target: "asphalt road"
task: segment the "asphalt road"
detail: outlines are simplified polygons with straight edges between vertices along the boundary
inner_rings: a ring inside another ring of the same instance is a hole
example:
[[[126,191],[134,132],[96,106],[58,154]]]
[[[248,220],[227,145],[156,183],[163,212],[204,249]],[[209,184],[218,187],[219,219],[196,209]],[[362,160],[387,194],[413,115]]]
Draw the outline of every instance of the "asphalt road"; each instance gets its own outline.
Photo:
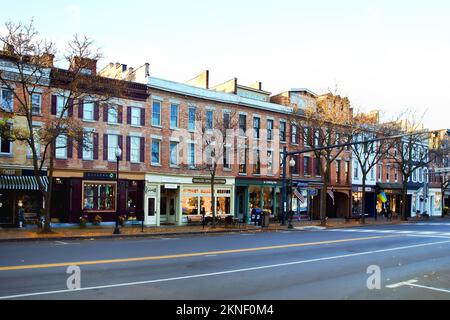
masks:
[[[190,237],[84,241],[16,243],[0,243],[0,299],[84,299],[219,300],[364,299],[388,300],[405,299],[450,299],[450,223],[424,223],[377,227],[358,227],[345,229],[257,233]],[[80,271],[80,290],[69,290],[67,284],[70,275],[69,284],[76,285],[73,275],[66,272],[69,266],[78,266]]]

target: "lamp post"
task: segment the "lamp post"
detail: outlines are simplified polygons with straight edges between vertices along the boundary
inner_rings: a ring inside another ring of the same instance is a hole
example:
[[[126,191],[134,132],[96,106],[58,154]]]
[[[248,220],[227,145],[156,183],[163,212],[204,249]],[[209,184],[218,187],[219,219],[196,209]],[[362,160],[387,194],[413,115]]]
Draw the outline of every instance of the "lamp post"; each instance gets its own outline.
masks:
[[[122,155],[122,151],[120,147],[117,147],[115,153],[116,158],[117,162],[117,169],[116,178],[117,182],[116,189],[116,219],[115,228],[113,234],[117,235],[121,233],[119,226],[119,196],[119,162]]]
[[[292,212],[293,206],[292,202],[293,202],[292,196],[293,190],[293,170],[296,164],[296,162],[292,157],[289,163],[291,176],[290,183],[290,206],[288,224],[288,228],[291,229],[293,228],[292,221]]]

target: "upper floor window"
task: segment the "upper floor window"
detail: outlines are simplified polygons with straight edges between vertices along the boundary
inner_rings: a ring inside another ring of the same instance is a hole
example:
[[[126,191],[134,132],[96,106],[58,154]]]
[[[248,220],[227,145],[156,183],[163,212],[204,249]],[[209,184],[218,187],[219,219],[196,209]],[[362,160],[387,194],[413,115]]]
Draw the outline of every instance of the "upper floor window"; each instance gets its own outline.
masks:
[[[2,109],[5,111],[12,112],[13,110],[13,93],[11,90],[3,88],[0,88],[1,97],[0,104],[1,109]]]
[[[381,182],[382,180],[383,166],[384,165],[380,164],[378,166],[378,181]]]
[[[31,97],[32,109],[32,114],[35,115],[40,115],[42,110],[42,95],[39,93],[33,93]]]
[[[273,140],[273,127],[274,121],[270,119],[268,119],[267,122],[267,140],[269,141]]]
[[[93,121],[94,119],[94,103],[92,102],[84,102],[83,107],[83,120]]]
[[[55,155],[56,159],[67,159],[67,140],[68,140],[66,135],[59,135],[56,140],[55,146],[56,150],[55,151]]]
[[[261,167],[260,154],[260,150],[256,149],[255,149],[253,153],[253,158],[254,156],[253,163],[254,161],[253,170],[253,174],[260,174],[261,172]]]
[[[68,115],[68,100],[66,97],[62,96],[57,96],[56,105],[56,115],[58,118],[63,117],[67,117]]]
[[[259,139],[260,137],[260,118],[258,117],[254,117],[253,120],[253,127],[254,133],[253,137],[256,139]]]
[[[141,149],[141,138],[139,137],[130,137],[130,162],[133,163],[140,163],[141,157],[141,153],[140,155]]]
[[[188,110],[188,130],[191,131],[195,131],[196,129],[196,107],[191,106]]]
[[[170,111],[170,127],[175,129],[179,127],[179,105],[175,104],[171,104]]]
[[[112,161],[117,161],[116,154],[116,150],[118,149],[119,145],[119,136],[117,135],[113,135],[109,134],[108,137],[108,161],[114,162]]]
[[[336,171],[337,183],[340,183],[341,181],[341,160],[337,160],[336,163]]]
[[[84,144],[82,152],[82,156],[83,160],[93,160],[94,156],[94,142],[93,133],[91,132],[86,132],[85,135],[84,140]]]
[[[387,182],[390,182],[390,167],[388,164],[386,172],[386,178]]]
[[[161,126],[161,102],[159,101],[153,101],[152,106],[152,125],[155,126]]]
[[[291,128],[291,140],[292,144],[298,144],[297,135],[297,127],[296,125],[292,125]]]
[[[239,133],[241,136],[245,136],[247,128],[246,129],[247,123],[246,124],[247,119],[247,116],[244,114],[240,114],[239,117]]]
[[[133,107],[131,107],[131,125],[136,126],[140,126],[141,124],[141,108]]]
[[[224,168],[229,169],[231,169],[231,147],[227,146],[224,146],[223,149],[223,164]]]
[[[280,121],[280,142],[286,142],[286,122],[284,121]]]
[[[306,157],[303,158],[303,175],[305,176],[309,176],[310,174],[310,163],[311,159],[312,158],[304,156]]]
[[[187,153],[188,159],[188,166],[191,168],[195,168],[195,143],[189,143],[188,146],[188,155]]]
[[[267,168],[269,176],[274,174],[273,160],[273,152],[272,150],[268,150],[267,153]]]
[[[350,163],[351,162],[347,161],[345,163],[345,171],[346,183],[350,183]]]
[[[119,122],[118,119],[119,109],[118,111],[118,106],[111,106],[109,107],[108,108],[108,114],[107,112],[108,118],[108,122],[111,123],[116,124]]]
[[[247,161],[247,154],[248,150],[245,146],[243,147],[239,147],[238,152],[239,173],[240,174],[246,174],[247,170],[247,165],[246,167]]]
[[[5,154],[9,155],[12,154],[12,142],[3,138],[1,138],[0,143],[0,154]]]
[[[314,132],[314,143],[315,147],[318,147],[320,143],[319,138],[320,140],[320,133],[319,129],[316,129]]]
[[[354,169],[353,167],[354,173],[354,177],[355,179],[359,179],[359,169],[358,171],[359,165],[357,161],[355,161],[354,164]]]
[[[214,121],[213,119],[214,115],[214,111],[210,110],[207,110],[206,113],[206,129],[208,130],[212,130],[214,125]]]
[[[170,155],[170,166],[177,166],[179,165],[178,156],[178,147],[179,143],[177,142],[170,142],[170,151],[169,149]]]
[[[310,131],[308,127],[305,127],[303,131],[304,146],[308,146],[310,145],[309,138]]]
[[[41,147],[39,139],[39,127],[35,126],[37,127],[33,127],[34,146],[36,151],[37,157],[39,159],[41,155]],[[28,158],[32,158],[33,156],[32,147],[31,149],[30,145],[27,145],[27,156]]]
[[[151,154],[151,163],[154,165],[159,165],[160,163],[160,149],[161,141],[156,139],[153,139],[152,141]]]

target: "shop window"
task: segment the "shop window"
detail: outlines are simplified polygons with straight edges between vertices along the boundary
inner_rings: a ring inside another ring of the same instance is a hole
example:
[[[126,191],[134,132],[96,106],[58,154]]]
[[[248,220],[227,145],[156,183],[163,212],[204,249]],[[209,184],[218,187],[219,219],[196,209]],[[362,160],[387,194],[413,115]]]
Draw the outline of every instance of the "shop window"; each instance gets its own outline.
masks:
[[[116,207],[116,183],[106,183],[88,182],[84,182],[83,187],[83,209],[89,211],[115,211]]]
[[[269,187],[265,187],[264,189],[263,187],[263,201],[264,205],[263,207],[264,211],[270,212],[271,216],[272,215],[274,214],[273,210],[274,205],[273,201],[274,197],[274,192],[273,194],[274,188]]]
[[[253,186],[249,187],[249,198],[250,210],[253,209],[261,209],[261,188],[256,186]]]
[[[136,208],[138,201],[138,194],[137,190],[128,190],[127,195],[127,210],[129,214],[135,214],[136,212]]]

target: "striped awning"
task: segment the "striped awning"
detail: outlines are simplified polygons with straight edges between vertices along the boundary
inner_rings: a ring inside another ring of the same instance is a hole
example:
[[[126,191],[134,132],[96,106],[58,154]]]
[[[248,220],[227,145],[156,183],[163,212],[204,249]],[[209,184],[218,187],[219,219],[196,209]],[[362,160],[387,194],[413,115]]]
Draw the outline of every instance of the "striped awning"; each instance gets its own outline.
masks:
[[[37,181],[35,176],[14,176],[0,175],[0,189],[13,190],[39,190],[39,185]],[[46,191],[49,183],[47,176],[41,176],[40,178],[42,183],[44,184]]]

